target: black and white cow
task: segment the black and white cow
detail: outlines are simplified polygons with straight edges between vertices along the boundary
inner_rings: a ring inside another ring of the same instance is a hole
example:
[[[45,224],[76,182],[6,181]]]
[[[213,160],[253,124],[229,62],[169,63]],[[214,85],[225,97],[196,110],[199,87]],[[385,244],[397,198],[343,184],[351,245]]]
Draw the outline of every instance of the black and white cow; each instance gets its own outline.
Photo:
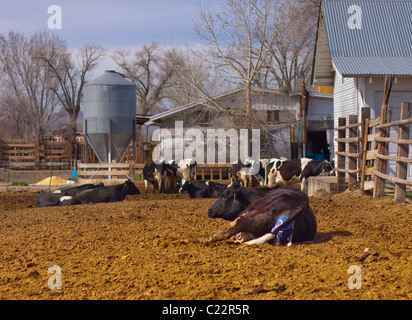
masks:
[[[152,186],[152,190],[154,194],[156,188],[160,194],[163,185],[165,191],[167,191],[173,188],[172,192],[176,192],[174,186],[176,181],[181,179],[180,173],[179,173],[175,164],[170,164],[162,159],[161,161],[149,162],[146,163],[143,169],[143,177],[145,184],[145,192],[147,194],[149,182]]]
[[[318,176],[322,174],[323,173],[329,173],[333,171],[333,167],[328,161],[324,160],[325,161],[316,160],[312,160],[307,163],[305,167],[304,166],[300,175],[301,182],[301,186],[302,186],[301,190],[307,192],[308,190],[308,182],[307,178],[311,177],[312,176]]]
[[[110,186],[105,186],[97,189],[87,190],[76,193],[73,197],[78,200],[83,204],[93,203],[110,202],[116,202],[121,201],[125,199],[127,195],[136,195],[140,194],[140,192],[134,183],[130,179],[121,184]]]
[[[58,189],[54,191],[52,192],[55,193],[67,196],[73,195],[81,191],[94,189],[99,188],[104,186],[104,184],[103,183],[99,183],[95,185],[93,184],[85,184],[77,186],[71,186]]]
[[[300,188],[300,176],[302,169],[301,159],[293,159],[275,163],[277,164],[272,168],[268,175],[269,187],[280,184],[287,185],[292,185]],[[305,162],[304,158],[302,162]]]
[[[80,200],[79,200],[75,198],[71,195],[66,195],[58,193],[50,192],[43,190],[41,190],[38,195],[35,205],[35,207],[59,206],[70,205],[81,204]]]
[[[194,181],[195,179],[197,168],[197,163],[194,159],[190,158],[186,159],[183,159],[179,161],[178,166],[178,171],[181,173],[182,177],[182,185],[187,181]]]
[[[78,186],[65,187],[52,192],[48,192],[44,190],[41,190],[37,198],[35,206],[38,207],[54,206],[69,205],[80,204],[80,201],[72,197],[78,192],[99,188],[105,185],[102,182],[96,185],[92,184],[85,184]]]
[[[240,216],[233,221],[224,229],[208,237],[195,240],[194,242],[210,242],[226,240],[235,235],[241,234],[242,241],[246,241],[245,245],[256,244],[262,244],[268,242],[273,242],[276,238],[276,243],[282,243],[287,242],[289,246],[293,242],[299,242],[310,241],[314,239],[317,229],[317,224],[315,216],[310,208],[308,196],[303,192],[294,188],[284,188],[273,188],[247,206]]]
[[[300,187],[301,190],[307,192],[307,178],[311,176],[317,176],[324,172],[329,172],[333,170],[331,164],[327,161],[321,161],[308,158],[304,158],[300,159],[294,159],[282,161],[281,163],[277,162],[277,165],[271,168],[268,174],[268,186],[271,187],[274,185],[282,184],[285,185],[292,185],[296,187]]]
[[[287,160],[288,159],[282,157],[280,158],[272,158],[267,161],[265,165],[265,185],[270,186],[268,187],[273,187],[276,183],[277,172],[279,168],[283,161]]]
[[[252,187],[256,185],[264,186],[265,177],[265,170],[261,160],[255,160],[247,159],[243,162],[238,160],[233,163],[231,169],[232,179],[235,181],[240,182],[243,186],[248,187]]]
[[[186,191],[189,194],[190,198],[217,198],[227,189],[227,185],[225,184],[212,181],[186,181],[182,185],[178,192],[182,193]]]

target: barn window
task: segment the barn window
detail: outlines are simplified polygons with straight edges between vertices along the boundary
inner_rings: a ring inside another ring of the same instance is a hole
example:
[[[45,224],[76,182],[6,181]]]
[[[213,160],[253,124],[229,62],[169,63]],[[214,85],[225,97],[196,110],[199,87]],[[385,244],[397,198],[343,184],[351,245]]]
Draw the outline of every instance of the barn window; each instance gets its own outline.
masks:
[[[280,114],[279,110],[271,110],[267,111],[267,123],[270,124],[275,124],[280,122],[280,119],[279,114]]]

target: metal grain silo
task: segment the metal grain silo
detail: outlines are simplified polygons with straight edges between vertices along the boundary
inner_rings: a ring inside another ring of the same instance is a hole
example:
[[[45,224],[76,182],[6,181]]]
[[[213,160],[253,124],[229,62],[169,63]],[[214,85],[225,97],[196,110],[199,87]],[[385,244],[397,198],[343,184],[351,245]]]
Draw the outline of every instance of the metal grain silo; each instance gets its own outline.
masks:
[[[84,94],[83,98],[84,108],[84,130],[87,140],[100,162],[108,163],[113,160],[120,161],[128,146],[135,130],[136,112],[136,86],[124,78],[119,74],[112,70],[106,70],[104,74],[86,84],[84,88]]]

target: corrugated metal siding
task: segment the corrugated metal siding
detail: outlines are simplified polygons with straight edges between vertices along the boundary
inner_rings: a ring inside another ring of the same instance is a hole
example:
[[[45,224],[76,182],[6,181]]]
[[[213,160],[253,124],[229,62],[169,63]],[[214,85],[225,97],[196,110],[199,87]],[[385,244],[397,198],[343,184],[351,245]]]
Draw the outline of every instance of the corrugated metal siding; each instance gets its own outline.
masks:
[[[381,1],[359,0],[355,1],[347,0],[323,0],[322,3],[330,52],[333,62],[341,74],[346,75],[412,75],[412,0],[386,0]],[[347,9],[353,5],[358,5],[362,10],[362,29],[350,29],[347,23],[351,15]]]

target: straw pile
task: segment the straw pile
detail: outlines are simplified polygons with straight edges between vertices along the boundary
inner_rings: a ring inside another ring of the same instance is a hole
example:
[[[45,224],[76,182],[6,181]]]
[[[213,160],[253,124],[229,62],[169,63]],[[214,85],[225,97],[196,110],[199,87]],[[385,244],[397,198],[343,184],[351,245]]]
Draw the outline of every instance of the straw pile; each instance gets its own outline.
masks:
[[[53,184],[51,185],[62,184],[66,184],[67,182],[66,180],[61,178],[57,176],[51,176],[53,177],[48,177],[42,180],[35,184],[38,185],[46,185]]]

